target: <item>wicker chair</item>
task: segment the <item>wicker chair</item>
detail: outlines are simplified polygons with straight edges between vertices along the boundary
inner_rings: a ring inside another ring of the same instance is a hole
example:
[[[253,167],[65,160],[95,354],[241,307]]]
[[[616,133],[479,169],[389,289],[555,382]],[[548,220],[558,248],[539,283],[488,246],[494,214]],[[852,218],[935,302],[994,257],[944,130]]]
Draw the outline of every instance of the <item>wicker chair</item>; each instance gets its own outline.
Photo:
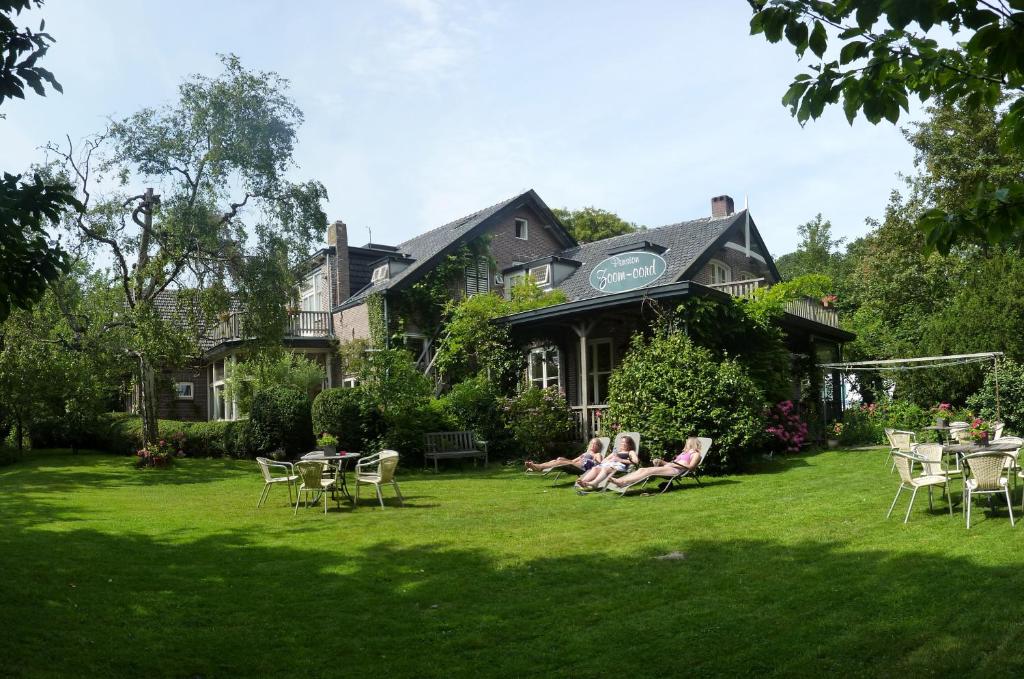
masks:
[[[360,485],[374,485],[381,508],[385,508],[381,492],[381,485],[390,483],[394,488],[400,504],[404,506],[404,500],[394,476],[398,462],[399,454],[393,450],[385,450],[377,454],[361,460],[356,465],[354,478],[355,482],[355,494],[352,505],[356,507],[358,502]]]
[[[965,421],[955,421],[950,423],[949,438],[958,443],[969,443],[971,440],[968,433],[971,426]]]
[[[293,465],[301,483],[297,490],[294,514],[298,509],[300,497],[303,493],[307,496],[312,493],[317,494],[314,500],[314,506],[321,496],[323,497],[324,513],[327,514],[327,497],[330,491],[334,489],[336,482],[335,478],[324,478],[323,474],[326,466],[324,462],[310,461],[301,461]],[[339,501],[336,496],[336,504]]]
[[[913,454],[917,444],[916,439],[916,434],[911,431],[891,429],[884,429],[885,433],[890,443],[889,459],[893,457],[896,452],[901,452],[907,454]],[[890,472],[896,469],[895,459]]]
[[[292,505],[292,492],[293,484],[299,477],[295,475],[292,463],[275,461],[264,457],[257,457],[256,460],[260,468],[265,483],[258,502],[257,507],[261,507],[265,502],[273,485],[283,483],[287,484],[289,495],[289,505]],[[275,476],[273,470],[277,469],[284,470],[284,476]]]
[[[915,455],[897,451],[893,453],[894,464],[899,473],[901,480],[901,484],[886,516],[889,518],[901,493],[904,489],[913,491],[905,516],[904,523],[908,522],[910,513],[918,490],[922,487],[928,487],[929,509],[933,509],[932,498],[932,487],[937,486],[944,486],[951,517],[953,513],[952,504],[952,499],[949,493],[949,480],[947,476],[937,475],[925,475],[914,477],[912,473],[912,462],[918,462],[925,463],[923,459]]]
[[[922,476],[942,476],[948,478],[958,477],[962,474],[962,470],[958,468],[947,468],[944,462],[943,445],[934,443],[917,444],[914,454],[920,459],[922,467]]]
[[[1015,525],[1009,489],[1009,480],[1004,474],[1008,461],[1014,461],[1012,454],[1001,452],[982,452],[966,455],[963,459],[965,471],[964,493],[966,525],[970,529],[971,505],[972,496],[981,494],[994,495],[1003,495],[1006,500],[1011,522],[1011,526]]]

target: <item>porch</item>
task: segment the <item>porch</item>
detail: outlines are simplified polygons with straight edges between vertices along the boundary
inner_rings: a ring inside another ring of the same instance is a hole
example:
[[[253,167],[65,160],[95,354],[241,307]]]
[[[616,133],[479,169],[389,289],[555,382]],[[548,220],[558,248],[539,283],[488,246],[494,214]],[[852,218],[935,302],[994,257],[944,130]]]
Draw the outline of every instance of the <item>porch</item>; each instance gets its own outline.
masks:
[[[785,307],[786,313],[834,328],[840,328],[837,310],[833,307],[826,306],[819,300],[808,297],[787,301]],[[752,279],[714,284],[708,284],[707,287],[724,292],[734,297],[749,297],[756,289],[770,287],[765,278]]]
[[[333,329],[330,312],[312,311],[298,311],[289,313],[288,319],[285,331],[285,339],[305,338],[326,339],[333,337]],[[212,336],[214,344],[238,340],[249,339],[244,332],[244,312],[231,312],[221,317],[213,329]]]

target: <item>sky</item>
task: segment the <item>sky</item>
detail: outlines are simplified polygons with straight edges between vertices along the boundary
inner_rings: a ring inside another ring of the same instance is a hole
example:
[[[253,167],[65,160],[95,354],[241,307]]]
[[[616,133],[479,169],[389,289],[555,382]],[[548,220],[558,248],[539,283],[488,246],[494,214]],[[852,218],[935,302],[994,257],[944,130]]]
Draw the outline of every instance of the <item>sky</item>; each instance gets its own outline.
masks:
[[[791,47],[748,35],[749,7],[744,0],[625,1],[377,0],[370,2],[319,2],[48,0],[41,10],[23,14],[18,23],[35,25],[41,16],[57,42],[42,62],[63,85],[64,93],[4,103],[7,120],[0,120],[0,166],[18,172],[43,159],[40,147],[50,140],[79,139],[103,129],[108,120],[174,101],[179,83],[191,73],[218,74],[218,53],[236,53],[247,68],[275,71],[291,81],[290,95],[305,115],[296,152],[295,179],[319,179],[328,189],[327,216],[347,222],[351,245],[372,241],[391,245],[533,187],[551,207],[597,206],[649,228],[709,215],[711,196],[731,194],[739,210],[746,200],[769,248],[776,257],[795,249],[798,226],[819,212],[832,221],[834,234],[852,239],[867,232],[865,217],[880,217],[899,174],[913,171],[913,153],[897,127],[858,119],[851,128],[838,107],[802,128],[779,102],[794,75],[803,69]]]

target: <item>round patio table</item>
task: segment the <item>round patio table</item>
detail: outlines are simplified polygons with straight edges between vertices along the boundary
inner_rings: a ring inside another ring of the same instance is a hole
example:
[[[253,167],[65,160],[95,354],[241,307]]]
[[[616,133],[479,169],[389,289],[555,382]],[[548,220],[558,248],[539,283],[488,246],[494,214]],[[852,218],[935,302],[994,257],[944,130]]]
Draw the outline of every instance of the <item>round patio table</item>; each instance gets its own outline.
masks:
[[[345,474],[348,461],[360,458],[362,454],[350,452],[342,452],[331,454],[326,454],[322,451],[312,451],[302,456],[301,460],[314,461],[321,461],[329,464],[333,463],[337,465],[337,477],[339,480],[339,490],[351,501],[352,497],[347,487],[346,478]]]
[[[944,454],[954,453],[956,457],[956,469],[961,470],[963,457],[970,454],[982,452],[1012,452],[1020,447],[1017,443],[1002,442],[995,440],[984,446],[974,443],[967,443],[943,444],[943,450]]]

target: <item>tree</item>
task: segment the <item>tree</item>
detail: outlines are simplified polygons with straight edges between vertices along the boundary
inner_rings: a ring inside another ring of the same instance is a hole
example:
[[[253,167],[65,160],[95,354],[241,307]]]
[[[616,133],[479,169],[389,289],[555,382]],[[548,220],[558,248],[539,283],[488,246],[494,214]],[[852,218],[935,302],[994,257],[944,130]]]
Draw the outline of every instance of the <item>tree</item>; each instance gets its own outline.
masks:
[[[881,2],[877,0],[749,0],[754,13],[750,23],[751,34],[762,34],[773,44],[785,38],[802,57],[808,49],[820,60],[796,76],[782,100],[801,124],[819,117],[827,106],[841,102],[850,124],[860,112],[874,125],[885,118],[894,124],[909,107],[909,96],[961,106],[967,112],[995,106],[1007,96],[1010,101],[999,123],[999,143],[1004,149],[1024,149],[1024,14],[1015,0],[921,0],[914,2]],[[915,222],[926,235],[926,244],[946,254],[958,242],[981,241],[995,243],[1019,237],[1024,228],[1024,183],[1015,179],[995,184],[983,181],[974,187],[974,195],[955,211],[937,205],[923,211]],[[939,25],[955,35],[971,33],[951,46],[944,47],[927,33]],[[837,32],[841,48],[826,59],[831,32]]]
[[[68,184],[61,182],[44,183],[38,173],[30,180],[4,172],[0,181],[0,323],[6,318],[13,307],[27,309],[42,296],[47,282],[54,280],[69,269],[70,262],[66,252],[48,239],[47,226],[58,219],[66,209],[80,207]],[[32,0],[0,0],[0,105],[10,98],[24,99],[26,85],[43,97],[46,93],[45,82],[60,93],[63,89],[51,73],[37,64],[55,40],[43,31],[46,22],[41,22],[39,32],[18,28],[10,16],[32,7]],[[33,2],[39,8],[42,4],[41,0]]]
[[[775,263],[785,281],[809,274],[821,274],[830,275],[839,257],[838,250],[844,242],[844,238],[832,239],[831,222],[818,213],[814,218],[798,226],[800,241],[796,251],[779,257]]]
[[[280,273],[306,255],[314,237],[322,234],[327,220],[320,206],[327,193],[319,182],[292,183],[285,177],[291,168],[297,128],[303,115],[285,93],[288,83],[277,74],[245,70],[235,56],[222,56],[223,72],[214,79],[195,74],[179,87],[177,103],[157,109],[148,108],[115,123],[77,149],[70,143],[48,147],[63,162],[63,171],[74,181],[85,210],[65,224],[76,248],[86,253],[103,249],[110,259],[123,310],[113,324],[123,333],[125,349],[137,364],[145,444],[157,439],[156,369],[182,362],[198,351],[198,334],[212,325],[212,315],[227,308],[230,288],[244,300],[261,300],[242,326],[246,336],[282,332],[291,282]],[[177,313],[171,319],[156,304],[173,293]],[[159,185],[162,193],[127,191],[127,186]],[[102,193],[103,178],[117,181],[117,189]]]
[[[556,208],[552,210],[573,237],[580,243],[591,242],[611,237],[635,232],[644,228],[622,219],[612,212],[593,207],[585,207],[578,210],[571,210],[567,208]]]

